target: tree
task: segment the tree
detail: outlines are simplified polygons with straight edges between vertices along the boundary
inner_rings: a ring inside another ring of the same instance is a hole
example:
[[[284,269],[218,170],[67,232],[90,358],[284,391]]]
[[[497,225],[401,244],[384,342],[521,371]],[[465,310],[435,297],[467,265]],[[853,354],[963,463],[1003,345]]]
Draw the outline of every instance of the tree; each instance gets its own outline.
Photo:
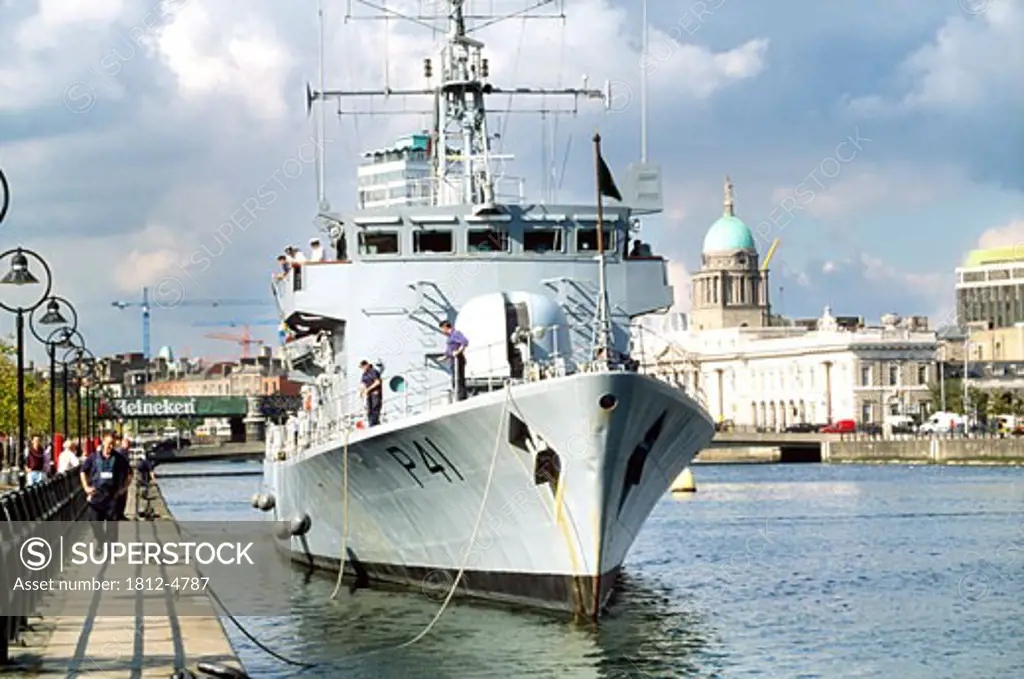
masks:
[[[952,379],[946,379],[944,385],[945,391],[946,411],[950,412],[963,413],[963,391],[962,380],[957,377]],[[938,411],[942,409],[942,384],[934,382],[929,385],[932,406],[934,411]]]
[[[17,370],[15,349],[10,343],[0,340],[0,430],[8,433],[13,436],[17,434]],[[33,374],[26,374],[24,382],[26,434],[30,436],[35,435],[48,435],[50,428],[49,380]],[[56,420],[58,432],[62,428],[63,412],[62,388],[59,372],[57,378]],[[73,392],[69,398],[69,411],[68,416],[69,428],[74,431],[77,413]]]

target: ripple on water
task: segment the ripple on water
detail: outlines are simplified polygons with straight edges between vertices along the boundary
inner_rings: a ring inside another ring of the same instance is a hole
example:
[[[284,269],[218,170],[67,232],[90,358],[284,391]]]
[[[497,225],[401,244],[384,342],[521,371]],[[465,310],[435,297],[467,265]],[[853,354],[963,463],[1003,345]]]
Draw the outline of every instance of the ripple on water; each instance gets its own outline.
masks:
[[[292,616],[244,620],[255,636],[287,655],[324,664],[301,677],[553,677],[618,679],[652,677],[895,677],[902,679],[953,677],[1024,677],[1024,602],[1020,554],[1024,552],[1024,470],[992,468],[758,465],[739,467],[702,467],[697,470],[699,493],[665,497],[638,538],[628,560],[621,596],[599,629],[581,628],[541,614],[462,604],[452,606],[425,639],[408,649],[392,648],[416,635],[437,612],[437,604],[419,595],[364,590],[329,603],[333,578],[294,575]],[[165,480],[161,484],[178,518],[241,520],[255,518],[248,505],[257,477]],[[286,677],[290,671],[264,655],[232,630],[233,639],[254,677]]]

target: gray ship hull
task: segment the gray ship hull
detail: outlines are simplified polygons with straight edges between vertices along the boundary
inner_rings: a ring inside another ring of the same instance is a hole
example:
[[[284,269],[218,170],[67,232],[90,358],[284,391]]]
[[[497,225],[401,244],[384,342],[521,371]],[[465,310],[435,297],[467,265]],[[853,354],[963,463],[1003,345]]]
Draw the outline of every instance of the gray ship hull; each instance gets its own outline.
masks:
[[[313,447],[282,461],[267,458],[263,485],[275,497],[274,520],[311,519],[308,533],[288,540],[287,548],[296,561],[337,572],[343,551],[346,576],[411,587],[438,601],[446,597],[459,571],[464,571],[455,595],[568,612],[596,619],[610,596],[617,573],[646,518],[680,472],[713,437],[713,423],[700,405],[682,392],[652,378],[629,372],[594,372],[518,385],[355,433],[347,440]],[[347,504],[347,528],[342,514]]]

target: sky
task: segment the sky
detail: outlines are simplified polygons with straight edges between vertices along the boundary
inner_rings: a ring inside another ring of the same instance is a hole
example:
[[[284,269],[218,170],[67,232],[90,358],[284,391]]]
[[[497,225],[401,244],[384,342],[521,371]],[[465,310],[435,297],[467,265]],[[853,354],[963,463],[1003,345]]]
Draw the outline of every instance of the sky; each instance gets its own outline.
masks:
[[[640,73],[648,74],[649,158],[664,170],[665,212],[644,220],[643,238],[668,259],[679,311],[689,308],[688,273],[699,267],[702,236],[721,212],[723,177],[730,174],[735,187],[737,215],[753,229],[763,256],[774,238],[782,239],[771,264],[774,309],[791,316],[816,316],[829,304],[835,313],[876,319],[884,313],[929,315],[937,324],[954,320],[953,270],[972,247],[1017,244],[1024,235],[1024,0],[902,0],[823,3],[810,0],[710,0],[649,3],[649,54],[642,53],[640,3],[623,0],[564,0],[565,21],[513,19],[482,30],[493,83],[506,87],[612,85],[609,106],[583,102],[575,116],[496,115],[491,127],[502,132],[502,151],[517,154],[502,172],[526,178],[529,192],[539,198],[548,175],[559,200],[593,200],[590,136],[600,129],[605,158],[618,177],[640,156]],[[274,318],[268,280],[281,247],[316,236],[314,145],[321,144],[327,159],[327,195],[333,206],[351,205],[358,154],[423,126],[422,116],[338,116],[333,104],[327,109],[326,138],[320,141],[305,105],[305,83],[317,80],[318,46],[315,0],[0,0],[0,165],[11,184],[10,211],[0,227],[0,245],[32,247],[51,264],[54,292],[74,302],[88,346],[98,355],[141,350],[140,311],[112,307],[112,301],[139,301],[143,285],[153,290],[152,346],[172,345],[178,354],[236,357],[239,346],[203,335],[239,329],[194,325]],[[422,87],[422,60],[435,50],[431,31],[394,21],[345,21],[349,0],[325,0],[325,82],[328,88]],[[209,299],[255,300],[254,305],[210,308]],[[519,10],[528,0],[485,0],[487,6]],[[390,7],[430,6],[433,0],[391,1]],[[272,340],[274,327],[257,325],[252,334]],[[2,314],[0,333],[12,332],[12,316]],[[494,109],[507,109],[508,101],[497,96]]]

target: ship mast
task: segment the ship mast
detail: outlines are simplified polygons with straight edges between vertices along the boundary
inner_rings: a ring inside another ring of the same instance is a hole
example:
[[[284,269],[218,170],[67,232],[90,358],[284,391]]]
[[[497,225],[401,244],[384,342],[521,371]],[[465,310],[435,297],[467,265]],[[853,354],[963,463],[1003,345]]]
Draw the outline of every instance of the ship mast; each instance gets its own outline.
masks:
[[[489,83],[489,64],[483,56],[484,43],[470,36],[474,31],[511,18],[556,18],[556,15],[530,15],[531,10],[554,3],[554,0],[531,0],[526,10],[502,15],[471,15],[466,12],[470,0],[443,0],[446,37],[438,55],[440,62],[435,82],[431,60],[425,60],[424,69],[428,87],[418,89],[398,89],[332,90],[307,88],[308,103],[355,98],[372,99],[422,96],[432,98],[430,109],[419,111],[397,111],[392,114],[427,113],[433,120],[430,145],[432,200],[434,205],[469,204],[481,209],[493,208],[496,203],[495,175],[491,163],[500,158],[491,152],[487,121],[486,95],[505,95],[555,97],[561,95],[572,99],[572,108],[516,109],[516,112],[559,113],[576,113],[579,98],[610,100],[607,84],[604,90],[587,88],[585,78],[582,88],[526,88],[502,89]],[[403,19],[432,29],[440,17],[405,14],[369,0],[350,0],[385,16],[348,15],[346,19]],[[342,111],[338,114],[360,115],[355,109]]]

